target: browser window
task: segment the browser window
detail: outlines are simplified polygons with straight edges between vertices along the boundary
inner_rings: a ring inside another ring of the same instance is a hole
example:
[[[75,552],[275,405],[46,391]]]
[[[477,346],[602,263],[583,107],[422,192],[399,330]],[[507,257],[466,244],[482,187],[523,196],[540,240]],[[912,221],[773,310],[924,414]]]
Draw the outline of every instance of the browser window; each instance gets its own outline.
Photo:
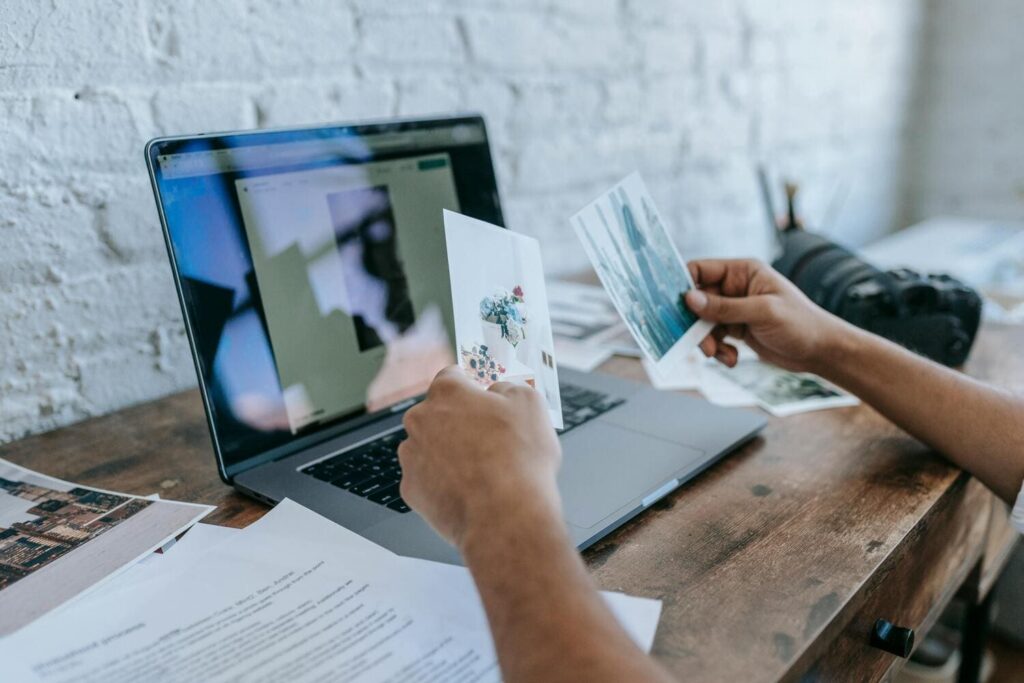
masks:
[[[404,159],[237,179],[235,184],[291,431],[295,433],[307,426],[361,409],[378,410],[423,392],[438,370],[454,361],[451,351],[451,299],[447,272],[442,209],[460,210],[449,154],[434,154]]]

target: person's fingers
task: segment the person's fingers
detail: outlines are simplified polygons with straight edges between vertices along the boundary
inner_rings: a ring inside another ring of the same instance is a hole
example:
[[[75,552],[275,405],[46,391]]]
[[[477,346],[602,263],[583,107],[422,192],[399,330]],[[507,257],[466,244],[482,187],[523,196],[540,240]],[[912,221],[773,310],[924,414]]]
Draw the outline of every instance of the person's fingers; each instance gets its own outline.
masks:
[[[723,295],[735,297],[744,296],[752,294],[752,284],[757,274],[764,266],[761,262],[750,260],[745,260],[733,264],[727,271],[720,283],[720,290]]]
[[[456,365],[452,365],[444,368],[437,373],[428,390],[428,398],[435,398],[449,393],[460,388],[472,387],[473,383],[462,369]]]
[[[413,479],[410,477],[403,476],[399,483],[400,495],[402,499],[412,508],[418,512],[421,510],[420,505],[418,486],[413,486]]]
[[[704,353],[706,357],[713,357],[717,349],[719,343],[723,340],[725,333],[724,329],[720,326],[715,326],[701,341],[698,346]]]
[[[503,398],[515,401],[521,406],[531,406],[531,409],[540,412],[546,411],[546,403],[541,393],[535,388],[531,386],[523,384],[515,384],[508,382],[498,382],[488,387],[489,393],[495,393],[501,395]]]
[[[725,277],[730,261],[717,259],[707,259],[703,260],[697,260],[689,262],[688,266],[691,276],[696,284],[701,287],[705,287],[719,283]]]
[[[699,347],[706,357],[713,357],[717,349],[717,341],[710,333],[700,342]]]
[[[702,290],[688,290],[684,296],[684,304],[689,310],[699,315],[701,310],[706,307],[710,294]]]
[[[713,285],[719,285],[729,278],[750,277],[756,270],[762,266],[761,262],[751,259],[703,259],[691,261],[688,266],[691,275],[695,283],[703,288]]]
[[[686,302],[689,308],[701,318],[708,321],[719,323],[742,323],[746,324],[764,322],[770,319],[773,305],[768,296],[738,297],[727,297],[707,294],[696,290],[691,290],[686,297]]]
[[[487,391],[507,397],[512,396],[522,392],[523,386],[509,382],[497,382],[489,386]]]
[[[748,335],[748,338],[743,341],[763,360],[771,362],[771,356],[775,355],[773,352],[766,348],[752,335]]]
[[[442,368],[435,376],[434,380],[462,380],[468,383],[469,379],[460,366],[452,364]]]
[[[727,336],[731,337],[738,340],[742,340],[746,333],[746,326],[742,324],[733,323],[726,326]]]
[[[426,406],[422,403],[407,410],[402,417],[402,426],[408,436],[408,438],[400,444],[400,446],[411,440],[418,431],[423,419],[423,412]]]
[[[735,367],[738,361],[738,350],[730,344],[721,343],[715,357],[718,361],[729,367]]]
[[[415,445],[410,439],[406,439],[399,443],[397,450],[397,454],[400,461],[407,462],[415,451]]]

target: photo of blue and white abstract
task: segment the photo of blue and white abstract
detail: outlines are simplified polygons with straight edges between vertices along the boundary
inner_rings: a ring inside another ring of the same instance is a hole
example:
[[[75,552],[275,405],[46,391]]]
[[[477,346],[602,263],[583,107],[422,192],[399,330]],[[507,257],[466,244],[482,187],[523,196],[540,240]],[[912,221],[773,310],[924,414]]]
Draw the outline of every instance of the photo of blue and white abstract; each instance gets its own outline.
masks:
[[[659,363],[668,357],[678,355],[675,351],[681,342],[697,344],[710,329],[681,304],[681,296],[694,285],[685,264],[675,248],[641,177],[635,172],[573,217],[572,222],[601,281],[640,346],[653,362]]]

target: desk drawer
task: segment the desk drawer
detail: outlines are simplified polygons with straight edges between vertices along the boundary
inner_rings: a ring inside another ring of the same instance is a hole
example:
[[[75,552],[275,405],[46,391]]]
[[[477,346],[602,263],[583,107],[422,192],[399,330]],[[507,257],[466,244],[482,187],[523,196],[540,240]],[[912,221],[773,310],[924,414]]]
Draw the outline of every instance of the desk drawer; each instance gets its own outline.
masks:
[[[896,626],[913,629],[916,643],[920,641],[976,565],[984,547],[990,507],[989,493],[977,482],[971,479],[951,490],[922,523],[909,534],[871,580],[859,598],[864,601],[824,654],[800,680],[825,682],[854,681],[858,682],[884,680],[906,660],[870,645],[870,637],[877,619],[886,619]]]

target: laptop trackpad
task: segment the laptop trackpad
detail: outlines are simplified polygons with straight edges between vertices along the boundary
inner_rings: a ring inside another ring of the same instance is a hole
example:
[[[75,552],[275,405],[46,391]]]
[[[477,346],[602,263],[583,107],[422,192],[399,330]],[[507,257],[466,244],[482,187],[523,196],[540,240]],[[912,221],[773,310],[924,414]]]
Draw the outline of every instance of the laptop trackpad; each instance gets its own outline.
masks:
[[[563,439],[564,459],[559,482],[567,522],[575,526],[589,530],[601,521],[653,492],[704,455],[700,450],[609,424],[598,420],[570,433]]]

